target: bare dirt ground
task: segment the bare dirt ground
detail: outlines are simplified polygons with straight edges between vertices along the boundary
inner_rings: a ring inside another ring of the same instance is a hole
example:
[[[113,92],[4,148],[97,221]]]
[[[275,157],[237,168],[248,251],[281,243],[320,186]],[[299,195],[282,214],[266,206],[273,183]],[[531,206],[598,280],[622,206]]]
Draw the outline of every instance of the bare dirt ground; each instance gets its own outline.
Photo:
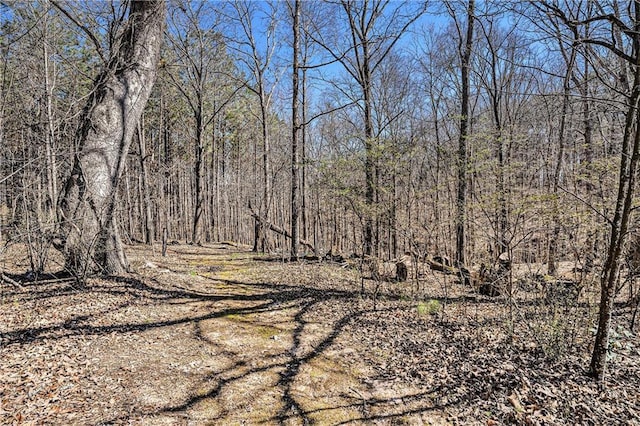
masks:
[[[640,424],[640,339],[627,330],[623,309],[615,319],[609,376],[602,392],[585,374],[593,330],[595,291],[585,293],[584,300],[576,306],[544,305],[536,294],[523,292],[512,302],[479,296],[442,274],[433,272],[413,283],[378,283],[362,279],[357,271],[333,263],[303,262],[289,263],[257,256],[233,245],[217,244],[203,247],[172,245],[167,257],[160,256],[158,247],[131,246],[127,250],[135,272],[128,277],[91,279],[82,286],[72,280],[29,281],[23,274],[29,265],[20,247],[8,248],[0,257],[0,269],[19,283],[0,282],[0,424],[134,425],[337,424]]]

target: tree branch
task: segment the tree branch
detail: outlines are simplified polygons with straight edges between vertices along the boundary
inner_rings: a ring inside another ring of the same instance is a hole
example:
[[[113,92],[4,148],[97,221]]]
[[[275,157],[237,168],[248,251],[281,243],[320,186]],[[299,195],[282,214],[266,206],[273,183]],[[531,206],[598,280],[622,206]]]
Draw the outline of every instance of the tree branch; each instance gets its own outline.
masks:
[[[94,34],[84,25],[79,22],[67,11],[55,0],[50,0],[51,4],[69,19],[78,27],[83,30],[94,44],[97,52],[100,57],[105,64],[107,61],[98,40]]]

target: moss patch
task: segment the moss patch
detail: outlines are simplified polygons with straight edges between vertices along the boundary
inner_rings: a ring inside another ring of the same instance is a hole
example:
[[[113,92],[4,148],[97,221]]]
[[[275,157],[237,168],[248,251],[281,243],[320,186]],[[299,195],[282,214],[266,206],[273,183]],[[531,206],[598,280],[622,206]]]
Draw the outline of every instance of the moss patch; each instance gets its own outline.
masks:
[[[268,339],[272,338],[277,335],[281,334],[283,330],[273,326],[261,324],[256,323],[255,316],[251,314],[247,315],[232,314],[224,315],[224,319],[229,321],[238,322],[248,326],[244,328],[251,333],[255,333],[255,335],[263,338]]]

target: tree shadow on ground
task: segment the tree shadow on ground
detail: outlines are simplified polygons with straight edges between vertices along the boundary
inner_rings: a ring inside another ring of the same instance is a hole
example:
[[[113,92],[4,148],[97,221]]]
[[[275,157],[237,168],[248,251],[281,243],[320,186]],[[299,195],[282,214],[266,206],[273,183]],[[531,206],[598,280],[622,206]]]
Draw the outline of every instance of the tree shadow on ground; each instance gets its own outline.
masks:
[[[225,284],[249,286],[266,292],[254,294],[231,294],[219,295],[198,293],[186,290],[163,289],[159,286],[151,286],[141,279],[132,277],[106,277],[107,284],[96,284],[80,289],[64,287],[51,290],[43,286],[37,286],[13,295],[13,300],[18,301],[23,296],[30,300],[64,296],[69,294],[86,293],[97,293],[117,295],[128,295],[139,304],[141,300],[152,301],[213,302],[256,302],[254,306],[242,308],[230,308],[214,311],[204,315],[190,316],[170,320],[140,323],[129,323],[99,326],[89,324],[90,321],[96,318],[97,314],[74,317],[66,321],[42,327],[29,327],[0,333],[0,341],[5,345],[30,343],[42,339],[56,339],[79,335],[90,336],[120,333],[142,332],[150,329],[171,326],[227,316],[257,313],[277,309],[278,303],[295,301],[313,294],[319,298],[323,293],[315,289],[302,287],[298,288],[273,284],[256,284],[230,280],[219,280]],[[330,297],[351,297],[347,291],[342,293],[335,293]]]
[[[294,309],[290,346],[272,360],[266,359],[262,365],[251,367],[242,360],[237,360],[224,370],[201,375],[200,382],[215,384],[205,392],[198,392],[177,403],[169,403],[154,409],[135,408],[126,415],[108,420],[106,424],[128,421],[140,416],[184,414],[205,400],[219,398],[225,388],[254,374],[276,371],[278,378],[276,385],[281,394],[280,409],[269,421],[278,422],[297,421],[306,424],[314,423],[314,417],[324,411],[340,409],[357,411],[361,414],[350,421],[388,420],[442,409],[459,402],[455,400],[440,404],[432,402],[432,396],[447,391],[444,386],[435,386],[427,391],[388,398],[342,395],[342,403],[323,408],[308,408],[296,395],[295,386],[303,368],[326,352],[347,329],[372,310],[358,308],[362,295],[359,290],[321,289],[310,286],[219,279],[203,277],[224,284],[224,292],[199,292],[174,286],[168,288],[154,278],[130,276],[126,277],[109,277],[93,281],[80,289],[68,283],[54,286],[53,283],[29,284],[29,288],[15,292],[14,297],[22,297],[29,300],[47,299],[74,294],[127,296],[126,300],[114,308],[123,309],[133,304],[186,304],[207,302],[211,308],[209,312],[147,322],[128,321],[109,325],[96,325],[92,322],[113,309],[78,315],[44,326],[28,327],[0,332],[0,341],[3,346],[24,345],[48,339],[62,339],[77,336],[98,336],[115,334],[138,333],[185,324],[194,324],[194,336],[212,347],[217,344],[202,333],[200,326],[204,321],[236,315],[243,316]],[[306,334],[309,322],[306,316],[323,304],[344,303],[352,307],[335,319],[321,338],[309,345]],[[397,398],[421,402],[405,408],[394,405]],[[389,403],[395,408],[385,414],[380,414]],[[226,306],[240,303],[248,305],[239,307]],[[447,303],[454,303],[455,299],[448,298]],[[230,358],[238,354],[226,353]],[[465,296],[458,301],[468,301]]]

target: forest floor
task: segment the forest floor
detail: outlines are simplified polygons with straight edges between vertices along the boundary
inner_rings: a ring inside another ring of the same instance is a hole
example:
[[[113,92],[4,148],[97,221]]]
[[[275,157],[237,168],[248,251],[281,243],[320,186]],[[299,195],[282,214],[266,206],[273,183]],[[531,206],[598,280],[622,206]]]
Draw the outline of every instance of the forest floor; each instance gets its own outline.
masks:
[[[382,283],[363,279],[357,270],[332,263],[278,261],[225,243],[203,246],[171,245],[167,257],[161,257],[158,247],[130,246],[127,251],[135,272],[124,278],[90,278],[83,286],[69,280],[26,281],[27,259],[23,248],[13,246],[0,253],[0,269],[19,284],[0,282],[0,424],[133,424],[138,425],[337,424],[640,424],[640,338],[627,330],[628,320],[623,307],[617,311],[607,386],[601,390],[586,376],[598,291],[587,289],[578,305],[543,304],[535,291],[522,291],[508,304],[506,299],[480,296],[441,273],[430,271],[419,280],[406,283]]]

